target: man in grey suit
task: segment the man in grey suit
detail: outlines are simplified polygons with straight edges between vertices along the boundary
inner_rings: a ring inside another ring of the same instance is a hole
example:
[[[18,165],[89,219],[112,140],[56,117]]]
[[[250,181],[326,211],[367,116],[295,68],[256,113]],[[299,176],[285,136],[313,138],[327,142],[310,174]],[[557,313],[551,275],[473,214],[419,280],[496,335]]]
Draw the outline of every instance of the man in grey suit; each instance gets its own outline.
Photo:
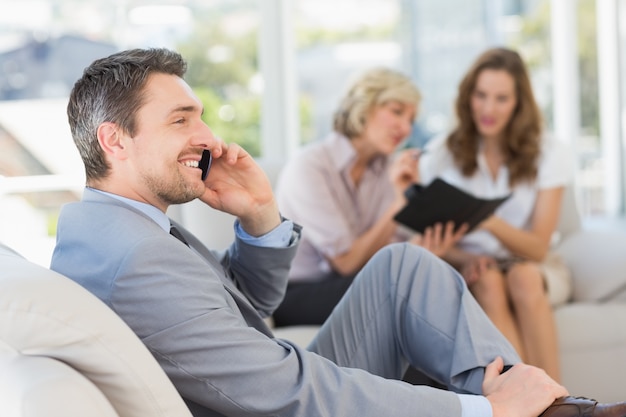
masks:
[[[625,415],[625,404],[603,405],[591,400],[570,398],[566,389],[550,379],[542,370],[521,363],[516,353],[486,317],[452,267],[425,251],[407,244],[392,245],[377,253],[355,280],[351,288],[307,349],[275,338],[263,320],[279,305],[286,287],[288,270],[300,239],[300,227],[281,217],[267,177],[249,154],[237,145],[224,143],[201,121],[202,105],[183,79],[186,64],[179,54],[163,49],[124,51],[91,63],[73,89],[68,107],[71,131],[86,168],[87,184],[82,201],[65,206],[59,219],[57,243],[50,267],[70,277],[101,298],[127,322],[159,361],[195,416],[466,416],[621,416]],[[236,240],[224,255],[215,254],[165,214],[169,206],[195,199],[236,216]],[[446,386],[449,390],[411,385],[398,380],[410,364]],[[204,150],[211,150],[213,160],[209,176],[203,179],[208,167],[200,162]]]

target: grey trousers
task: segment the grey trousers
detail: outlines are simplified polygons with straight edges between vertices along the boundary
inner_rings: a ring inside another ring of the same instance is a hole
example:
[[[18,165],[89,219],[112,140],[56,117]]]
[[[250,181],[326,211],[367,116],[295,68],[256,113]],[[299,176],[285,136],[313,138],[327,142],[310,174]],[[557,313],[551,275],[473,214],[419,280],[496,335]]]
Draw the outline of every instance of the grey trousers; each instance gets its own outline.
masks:
[[[462,277],[449,265],[426,250],[408,243],[391,244],[379,251],[361,271],[308,348],[342,366],[362,369],[386,378],[400,379],[410,365],[457,393],[481,394],[485,366],[497,356],[501,356],[508,367],[521,360],[510,344],[492,323],[470,293]]]

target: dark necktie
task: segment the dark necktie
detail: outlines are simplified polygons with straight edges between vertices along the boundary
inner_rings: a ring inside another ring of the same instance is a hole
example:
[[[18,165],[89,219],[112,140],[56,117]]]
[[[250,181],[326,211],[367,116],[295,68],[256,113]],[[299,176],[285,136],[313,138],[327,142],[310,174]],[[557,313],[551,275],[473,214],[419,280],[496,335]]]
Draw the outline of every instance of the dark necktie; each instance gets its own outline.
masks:
[[[188,242],[186,240],[177,228],[173,225],[171,225],[170,230],[170,234],[186,245],[189,246]]]

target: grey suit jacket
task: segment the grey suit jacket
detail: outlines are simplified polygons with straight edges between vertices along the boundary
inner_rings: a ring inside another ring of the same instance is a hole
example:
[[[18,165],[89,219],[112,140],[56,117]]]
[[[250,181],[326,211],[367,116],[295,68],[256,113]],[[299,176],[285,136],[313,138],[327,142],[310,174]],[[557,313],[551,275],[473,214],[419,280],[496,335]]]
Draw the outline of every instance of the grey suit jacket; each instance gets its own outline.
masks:
[[[389,381],[360,370],[339,367],[318,355],[283,340],[275,339],[261,318],[272,313],[282,299],[286,286],[289,266],[296,250],[299,232],[297,227],[292,246],[285,248],[254,247],[237,239],[220,260],[187,231],[178,226],[194,251],[167,233],[149,217],[118,200],[86,189],[82,201],[64,206],[59,219],[57,241],[52,260],[51,268],[73,279],[95,294],[121,316],[149,348],[186,401],[195,416],[358,416],[362,417],[405,414],[408,408],[415,410],[415,404],[406,404],[409,399],[437,398],[439,393],[424,392],[399,381]],[[446,409],[441,395],[440,402],[432,401],[420,415],[437,415]]]

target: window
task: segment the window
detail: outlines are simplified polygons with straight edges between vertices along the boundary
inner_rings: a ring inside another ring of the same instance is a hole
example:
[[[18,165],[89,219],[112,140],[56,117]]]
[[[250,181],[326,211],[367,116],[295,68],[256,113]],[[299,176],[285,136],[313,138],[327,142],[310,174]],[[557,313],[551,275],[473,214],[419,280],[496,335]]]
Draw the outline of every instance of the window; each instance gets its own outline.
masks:
[[[254,155],[260,154],[260,95],[262,86],[257,63],[258,28],[259,24],[258,2],[254,0],[173,1],[93,0],[3,0],[0,28],[0,240],[34,261],[47,266],[54,243],[56,221],[61,205],[79,198],[84,182],[82,163],[72,142],[65,113],[68,94],[84,68],[95,59],[125,48],[158,46],[177,49],[187,58],[189,65],[187,80],[206,106],[205,118],[216,134],[237,141]]]
[[[453,118],[452,107],[459,79],[475,56],[489,45],[504,44],[519,49],[529,65],[535,90],[550,132],[563,135],[575,148],[579,164],[577,183],[583,216],[622,215],[625,205],[626,172],[623,167],[626,151],[623,146],[626,87],[620,69],[626,67],[626,10],[622,2],[589,0],[569,1],[533,0],[439,0],[435,2],[412,0],[286,0],[271,2],[260,0],[114,0],[3,0],[0,18],[0,239],[31,259],[46,265],[52,249],[60,205],[78,198],[84,183],[81,163],[70,136],[65,117],[66,98],[75,80],[92,60],[124,48],[158,46],[178,49],[189,61],[188,81],[205,104],[205,118],[216,134],[239,143],[255,156],[277,158],[279,163],[293,151],[290,140],[301,144],[324,137],[331,129],[331,116],[351,77],[372,66],[389,66],[403,71],[415,80],[425,99],[410,143],[421,146],[432,136],[448,129]],[[564,89],[554,84],[568,76]],[[553,77],[552,69],[568,71]],[[279,25],[267,36],[268,25]],[[597,28],[596,18],[605,23]]]
[[[340,1],[326,0],[296,0],[293,7],[294,21],[294,34],[296,42],[296,67],[301,107],[301,125],[300,138],[303,143],[321,138],[332,129],[332,114],[350,78],[359,72],[374,66],[388,66],[400,69],[402,64],[399,23],[400,19],[400,2],[385,0],[344,0]]]

